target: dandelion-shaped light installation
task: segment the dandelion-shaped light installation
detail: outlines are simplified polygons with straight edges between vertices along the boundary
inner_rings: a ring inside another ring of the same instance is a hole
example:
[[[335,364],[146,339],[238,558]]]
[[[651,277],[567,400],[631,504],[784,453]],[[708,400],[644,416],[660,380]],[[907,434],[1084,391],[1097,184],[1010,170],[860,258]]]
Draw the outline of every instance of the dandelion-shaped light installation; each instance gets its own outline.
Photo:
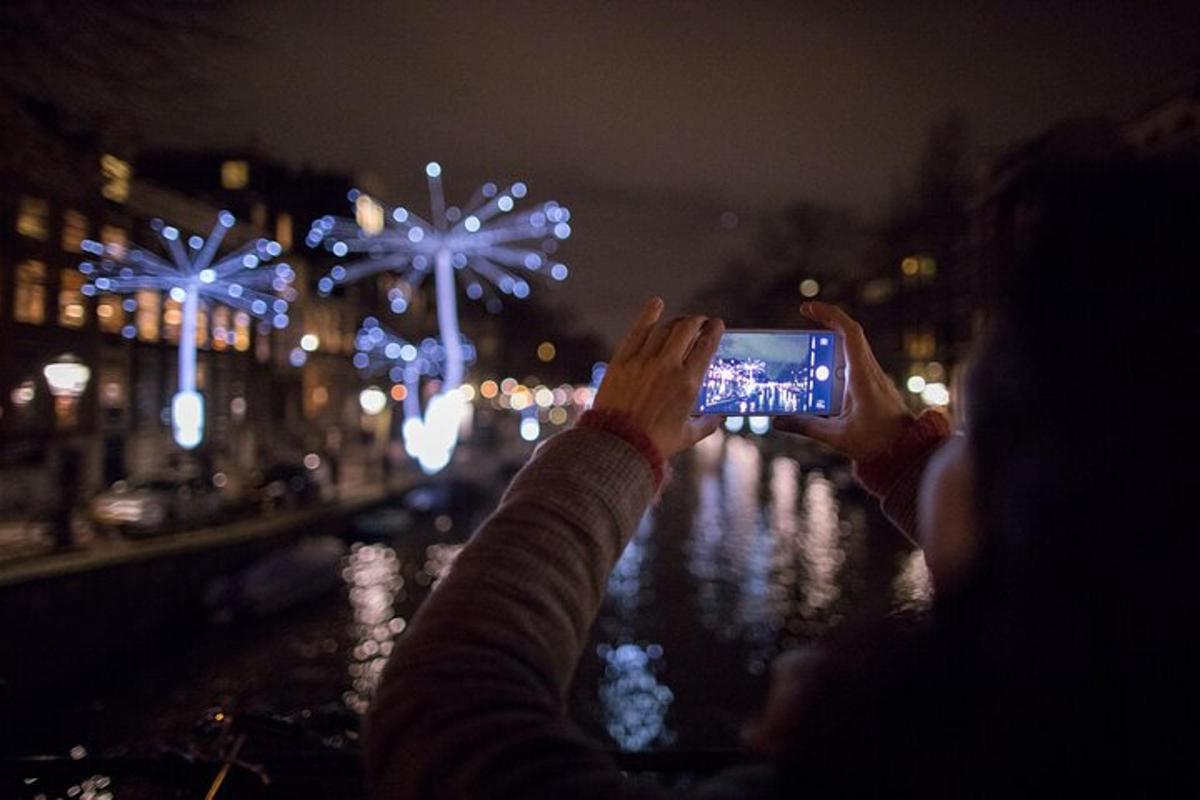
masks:
[[[457,313],[456,273],[461,277],[467,297],[476,301],[496,292],[524,300],[532,291],[524,275],[543,274],[559,282],[568,276],[567,266],[554,258],[559,242],[571,236],[570,211],[553,200],[523,211],[515,211],[516,202],[527,195],[527,186],[519,181],[502,190],[493,183],[485,183],[464,208],[446,205],[438,162],[430,162],[425,168],[431,200],[431,218],[427,221],[403,206],[387,210],[356,190],[349,195],[357,210],[357,219],[324,217],[315,221],[306,241],[312,247],[322,244],[338,258],[349,257],[318,282],[318,291],[328,294],[337,286],[387,271],[398,273],[415,289],[431,271],[434,275],[440,340],[446,351],[442,391],[430,403],[430,411],[445,394],[455,391],[463,379],[465,361]],[[402,313],[407,307],[407,298],[397,289],[389,295],[393,312]],[[462,412],[460,398],[458,402],[458,418]]]
[[[221,211],[207,239],[194,234],[185,240],[180,230],[157,219],[152,222],[169,256],[169,260],[137,245],[107,245],[87,239],[81,249],[98,258],[80,263],[80,271],[90,279],[81,290],[88,296],[101,292],[127,294],[145,290],[164,292],[182,305],[179,347],[178,391],[172,400],[172,425],[174,440],[184,448],[194,448],[203,440],[204,412],[203,397],[196,390],[196,326],[200,302],[220,303],[270,322],[277,329],[288,325],[288,299],[295,297],[291,284],[296,274],[285,262],[263,270],[259,267],[282,253],[281,244],[267,239],[255,239],[217,260],[217,251],[236,219],[227,211]]]
[[[436,472],[448,462],[456,440],[456,431],[430,424],[433,414],[423,419],[420,406],[420,381],[422,377],[439,377],[444,375],[446,364],[446,348],[434,338],[428,336],[418,344],[411,342],[383,327],[375,317],[367,317],[356,336],[354,365],[364,377],[374,377],[386,374],[392,383],[404,385],[406,390],[403,401],[404,421],[403,432],[406,450],[427,472]],[[465,364],[473,363],[476,353],[474,345],[464,335],[459,341]]]

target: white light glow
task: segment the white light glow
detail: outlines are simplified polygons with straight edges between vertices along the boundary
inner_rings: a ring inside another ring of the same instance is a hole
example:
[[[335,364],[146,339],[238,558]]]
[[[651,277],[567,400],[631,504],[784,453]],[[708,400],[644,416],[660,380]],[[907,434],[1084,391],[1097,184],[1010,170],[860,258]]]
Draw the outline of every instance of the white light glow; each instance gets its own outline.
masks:
[[[43,367],[43,373],[52,395],[63,397],[79,397],[85,390],[91,374],[90,368],[74,359],[66,358]]]
[[[927,383],[921,393],[921,398],[927,405],[936,406],[945,406],[949,404],[950,400],[950,395],[948,389],[943,383],[937,382]]]
[[[740,416],[730,416],[725,419],[724,426],[727,431],[734,433],[740,432],[743,428],[745,424],[745,418]]]
[[[906,386],[909,392],[915,394],[921,394],[924,390],[926,386],[926,381],[922,376],[914,375],[908,378]]]
[[[387,395],[381,388],[372,386],[361,391],[359,397],[360,406],[363,412],[370,416],[375,416],[381,413],[387,405]]]
[[[770,418],[766,416],[751,416],[749,419],[749,427],[752,433],[759,435],[766,434],[770,428]]]
[[[203,440],[204,424],[204,401],[202,395],[194,391],[176,393],[172,400],[172,427],[173,437],[177,444],[186,449],[191,449],[197,446]]]

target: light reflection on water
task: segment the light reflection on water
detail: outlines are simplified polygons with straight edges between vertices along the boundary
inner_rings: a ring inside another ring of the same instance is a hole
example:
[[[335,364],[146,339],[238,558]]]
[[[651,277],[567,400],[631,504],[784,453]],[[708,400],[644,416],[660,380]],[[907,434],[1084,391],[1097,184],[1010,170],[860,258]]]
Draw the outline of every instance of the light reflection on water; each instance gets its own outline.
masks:
[[[914,549],[905,559],[893,583],[893,595],[894,603],[900,611],[920,611],[928,609],[933,599],[933,589],[932,578],[922,552]]]
[[[351,550],[342,574],[349,587],[349,598],[353,613],[352,658],[348,668],[352,688],[343,693],[343,700],[349,708],[361,713],[366,710],[393,646],[393,639],[406,628],[406,620],[395,613],[395,604],[403,599],[404,580],[400,573],[401,562],[393,548],[382,544],[356,545]]]
[[[735,746],[736,723],[753,710],[752,684],[781,650],[818,638],[838,624],[847,587],[853,583],[866,524],[863,509],[845,501],[837,485],[821,469],[805,468],[791,455],[765,455],[762,441],[718,434],[696,449],[691,471],[682,471],[666,492],[674,493],[648,512],[609,576],[606,599],[588,647],[586,682],[577,686],[593,731],[605,733],[615,747],[631,751],[686,746]],[[351,688],[343,698],[357,712],[366,709],[394,640],[427,586],[436,589],[463,548],[462,543],[426,540],[354,546],[344,569],[353,610]],[[919,554],[909,557],[890,587],[894,606],[921,609],[930,598],[928,575]],[[403,574],[416,584],[415,597],[405,599]]]
[[[817,470],[807,478],[804,494],[804,528],[800,539],[799,556],[805,570],[803,599],[799,607],[800,616],[811,618],[828,609],[838,598],[841,591],[837,581],[839,570],[847,555],[841,541],[841,527],[838,515],[839,506],[834,485]]]
[[[596,654],[602,664],[597,691],[604,729],[621,750],[638,751],[654,746],[670,745],[675,739],[675,733],[666,725],[666,717],[675,693],[659,678],[666,666],[662,644],[634,641],[639,612],[655,599],[648,585],[655,553],[651,537],[656,522],[652,509],[644,515],[637,530],[616,564],[608,580],[606,604],[608,613],[602,617],[600,627],[604,641],[596,646]]]

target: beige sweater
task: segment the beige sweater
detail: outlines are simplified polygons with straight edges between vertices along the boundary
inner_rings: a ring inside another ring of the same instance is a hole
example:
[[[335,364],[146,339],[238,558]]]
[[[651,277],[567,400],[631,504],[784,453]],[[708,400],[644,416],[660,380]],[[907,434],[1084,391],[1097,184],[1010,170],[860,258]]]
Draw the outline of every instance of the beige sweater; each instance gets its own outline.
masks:
[[[613,798],[661,796],[624,778],[598,744],[579,733],[565,717],[566,694],[591,625],[604,598],[608,575],[656,492],[647,458],[624,439],[602,430],[575,427],[546,441],[513,481],[496,512],[479,529],[457,559],[453,569],[423,605],[389,661],[367,720],[365,741],[369,784],[380,798]],[[920,470],[909,470],[889,494],[884,508],[908,522]]]

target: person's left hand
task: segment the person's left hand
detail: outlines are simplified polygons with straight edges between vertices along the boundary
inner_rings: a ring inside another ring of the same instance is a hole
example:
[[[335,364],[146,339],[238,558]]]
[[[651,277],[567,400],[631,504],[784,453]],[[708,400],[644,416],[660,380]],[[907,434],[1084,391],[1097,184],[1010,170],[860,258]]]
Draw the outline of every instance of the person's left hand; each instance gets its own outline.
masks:
[[[716,430],[721,420],[720,416],[691,417],[698,396],[702,378],[715,352],[725,326],[720,319],[700,316],[681,317],[658,324],[663,307],[662,299],[654,297],[647,304],[611,359],[592,408],[624,412],[645,433],[665,459],[687,449]]]

